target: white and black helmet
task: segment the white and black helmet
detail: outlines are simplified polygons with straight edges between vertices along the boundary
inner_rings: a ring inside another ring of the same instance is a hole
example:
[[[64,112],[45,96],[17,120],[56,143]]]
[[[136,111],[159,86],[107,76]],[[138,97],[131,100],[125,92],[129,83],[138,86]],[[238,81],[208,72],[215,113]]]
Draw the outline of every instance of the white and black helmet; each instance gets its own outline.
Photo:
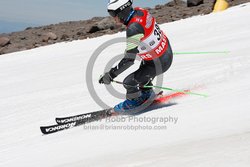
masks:
[[[118,16],[121,20],[125,21],[129,15],[131,11],[132,10],[133,10],[132,6],[133,0],[109,0],[108,6],[107,9],[109,14],[113,17],[114,17]]]

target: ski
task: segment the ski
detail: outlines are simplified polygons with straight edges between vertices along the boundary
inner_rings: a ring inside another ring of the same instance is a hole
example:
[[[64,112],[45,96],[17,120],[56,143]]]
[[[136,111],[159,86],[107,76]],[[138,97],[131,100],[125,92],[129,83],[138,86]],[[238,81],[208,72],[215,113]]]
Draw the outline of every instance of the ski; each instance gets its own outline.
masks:
[[[100,110],[100,111],[91,112],[83,114],[73,116],[58,118],[56,118],[56,121],[58,124],[47,126],[41,126],[40,129],[43,134],[50,134],[67,129],[69,129],[78,126],[95,121],[97,121],[105,118],[110,117],[117,114],[114,114],[113,112],[113,108],[109,108],[109,109]],[[162,90],[161,92],[157,94],[157,97],[153,102],[148,108],[155,106],[158,104],[163,104],[172,99],[178,97],[185,95],[185,93],[179,92],[167,95],[163,95],[163,94]]]
[[[55,121],[59,124],[63,124],[72,122],[77,121],[84,121],[84,122],[93,117],[95,117],[99,115],[100,113],[100,111],[96,111],[98,112],[92,112],[78,115],[72,116],[67,117],[55,118]],[[154,101],[153,103],[157,103],[157,99],[159,99],[162,95],[163,97],[163,91],[161,91],[155,96],[157,97]]]
[[[58,124],[62,124],[78,121],[78,122],[80,121],[87,122],[91,120],[96,119],[105,115],[106,114],[107,116],[107,113],[105,112],[112,110],[112,108],[111,108],[109,109],[108,109],[92,112],[87,113],[83,114],[81,114],[73,116],[66,117],[56,118],[55,119]]]
[[[57,124],[48,126],[41,126],[40,129],[43,134],[49,134],[53,133],[74,127],[95,121],[100,120],[104,118],[112,116],[112,108],[108,109],[106,109],[98,111],[85,114],[80,115],[77,117],[73,117],[74,121],[73,122],[72,118],[68,119],[65,120],[64,123]]]

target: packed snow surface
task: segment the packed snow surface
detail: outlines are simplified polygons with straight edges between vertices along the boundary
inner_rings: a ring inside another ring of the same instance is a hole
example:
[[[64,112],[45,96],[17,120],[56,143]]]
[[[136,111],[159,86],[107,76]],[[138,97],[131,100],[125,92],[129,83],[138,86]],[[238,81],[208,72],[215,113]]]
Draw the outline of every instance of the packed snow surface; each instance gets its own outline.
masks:
[[[123,166],[152,166],[191,167],[195,166],[208,167],[250,167],[250,161],[250,67],[250,2],[229,9],[223,12],[200,16],[160,25],[168,36],[174,52],[227,51],[222,53],[175,55],[172,66],[164,75],[163,86],[178,89],[187,89],[194,92],[208,94],[207,98],[191,95],[173,99],[164,107],[156,109],[133,118],[126,118],[117,117],[113,120],[105,120],[74,128],[49,135],[42,135],[39,126],[55,124],[54,118],[60,116],[67,116],[95,111],[101,108],[91,96],[86,83],[93,82],[95,90],[102,101],[109,106],[113,106],[123,100],[109,93],[104,85],[98,83],[99,76],[103,73],[107,63],[116,56],[122,54],[125,48],[125,42],[118,43],[105,48],[98,57],[93,67],[93,79],[86,79],[86,72],[89,61],[95,50],[104,43],[110,40],[125,36],[125,32],[112,35],[107,35],[96,38],[56,44],[31,50],[4,55],[0,57],[0,149],[0,166],[7,167],[44,167]],[[125,76],[138,68],[139,61],[132,67],[116,79],[121,81]],[[113,84],[114,88],[122,94],[126,91],[121,85]],[[105,127],[102,129],[89,129],[93,127]],[[164,94],[170,94],[174,92],[164,91]],[[159,122],[164,119],[168,122]],[[136,127],[141,129],[135,130]]]

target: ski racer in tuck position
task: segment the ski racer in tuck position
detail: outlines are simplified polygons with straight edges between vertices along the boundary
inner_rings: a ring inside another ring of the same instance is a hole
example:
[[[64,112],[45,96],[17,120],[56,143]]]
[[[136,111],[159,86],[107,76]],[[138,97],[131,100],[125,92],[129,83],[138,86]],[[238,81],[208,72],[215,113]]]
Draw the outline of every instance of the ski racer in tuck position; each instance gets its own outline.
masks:
[[[118,104],[114,108],[115,113],[120,113],[130,111],[143,104],[146,100],[155,95],[155,93],[152,88],[143,88],[144,85],[152,86],[152,80],[158,75],[162,74],[168,70],[172,63],[173,55],[171,47],[168,39],[165,33],[161,30],[154,17],[146,10],[138,7],[134,8],[132,6],[133,0],[110,0],[107,8],[110,15],[114,18],[117,23],[121,23],[126,25],[127,46],[125,52],[125,56],[119,63],[116,67],[111,68],[109,72],[107,72],[100,77],[99,82],[101,84],[110,84],[113,80],[117,76],[134,64],[134,61],[137,55],[141,57],[142,61],[139,69],[127,76],[123,81],[123,85],[126,90],[126,100]]]

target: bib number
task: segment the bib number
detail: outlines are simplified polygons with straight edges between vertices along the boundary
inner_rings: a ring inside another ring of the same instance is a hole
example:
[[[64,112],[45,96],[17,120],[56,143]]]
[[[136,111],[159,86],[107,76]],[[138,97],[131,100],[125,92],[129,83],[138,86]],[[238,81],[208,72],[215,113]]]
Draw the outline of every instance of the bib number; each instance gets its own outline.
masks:
[[[161,36],[162,32],[161,32],[160,28],[157,23],[155,25],[154,34],[157,38],[158,42],[159,41],[161,40]]]

